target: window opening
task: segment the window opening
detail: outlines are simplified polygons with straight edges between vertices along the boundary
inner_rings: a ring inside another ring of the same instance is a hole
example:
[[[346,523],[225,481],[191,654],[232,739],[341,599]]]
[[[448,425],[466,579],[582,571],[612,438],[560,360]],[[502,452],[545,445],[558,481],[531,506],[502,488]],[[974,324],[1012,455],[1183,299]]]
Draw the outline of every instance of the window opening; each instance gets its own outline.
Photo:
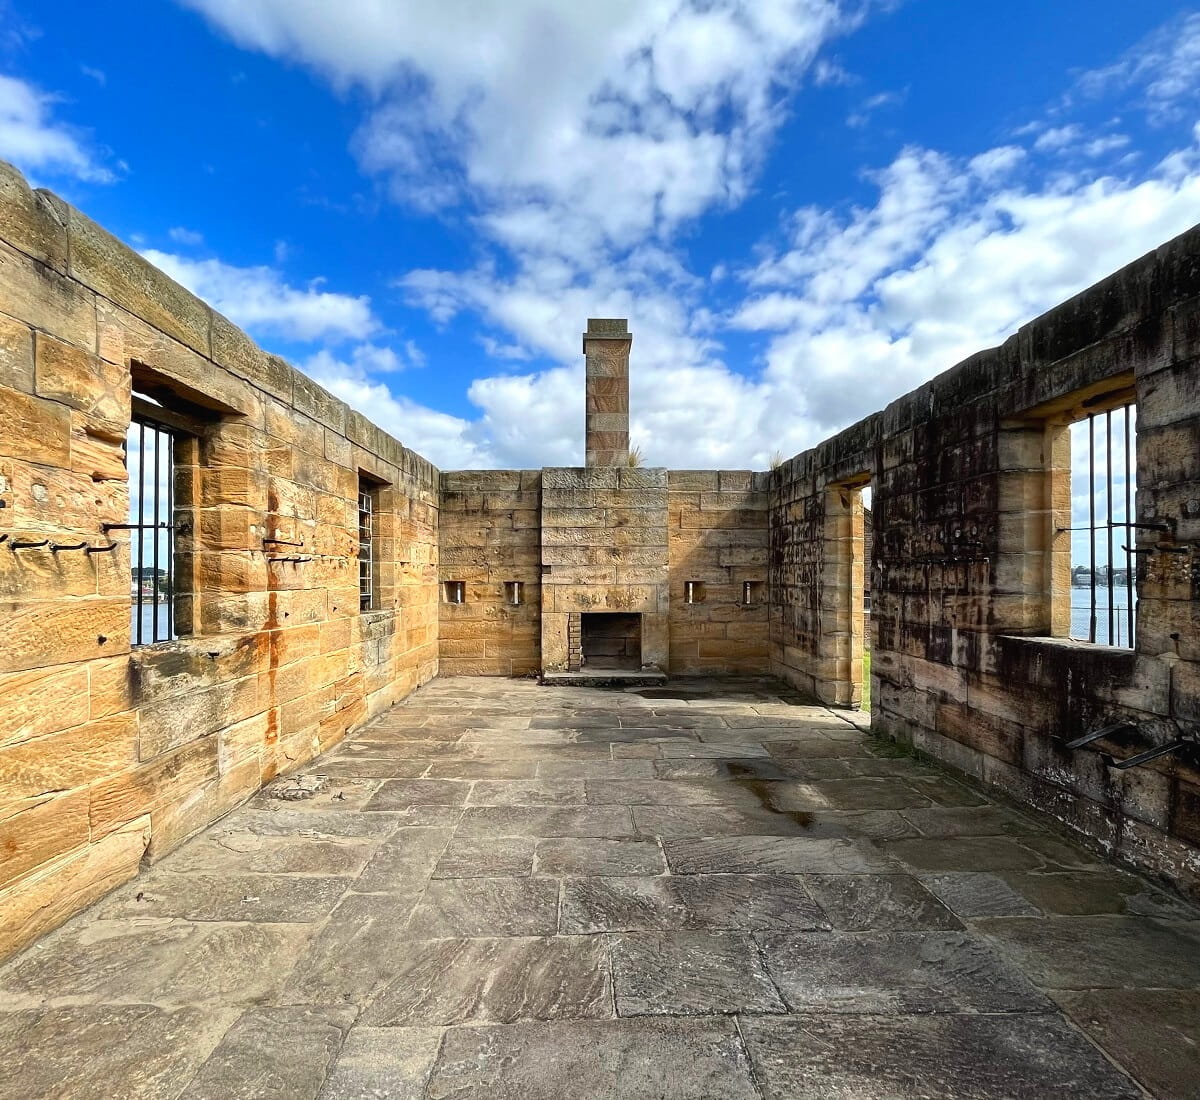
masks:
[[[368,486],[360,476],[359,483],[358,502],[359,552],[359,577],[360,611],[367,611],[375,609],[377,602],[377,594],[375,582],[374,537],[375,505],[375,490]]]
[[[134,647],[173,640],[178,637],[175,618],[175,548],[174,498],[176,433],[167,425],[135,412],[126,436],[124,454],[130,488],[129,524],[125,525],[131,532],[131,643]]]
[[[1136,406],[1133,402],[1101,412],[1094,412],[1071,426],[1072,482],[1071,541],[1070,637],[1099,644],[1132,648],[1136,640],[1136,584],[1134,503],[1136,488]]]

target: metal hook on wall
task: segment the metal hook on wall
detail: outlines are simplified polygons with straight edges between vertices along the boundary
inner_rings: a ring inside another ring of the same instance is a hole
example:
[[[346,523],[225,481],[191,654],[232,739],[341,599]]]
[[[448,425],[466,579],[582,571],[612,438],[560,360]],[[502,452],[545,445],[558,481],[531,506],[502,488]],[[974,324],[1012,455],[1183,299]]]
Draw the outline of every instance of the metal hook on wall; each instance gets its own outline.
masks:
[[[49,538],[36,542],[11,541],[10,548],[14,551],[22,549],[39,548],[45,547],[49,545]]]
[[[89,545],[85,540],[76,544],[65,544],[51,543],[50,547],[51,551],[56,553],[60,551],[75,551],[84,549]]]
[[[115,542],[113,542],[108,545],[100,547],[88,546],[84,552],[88,554],[94,554],[107,553],[116,549],[119,544]]]

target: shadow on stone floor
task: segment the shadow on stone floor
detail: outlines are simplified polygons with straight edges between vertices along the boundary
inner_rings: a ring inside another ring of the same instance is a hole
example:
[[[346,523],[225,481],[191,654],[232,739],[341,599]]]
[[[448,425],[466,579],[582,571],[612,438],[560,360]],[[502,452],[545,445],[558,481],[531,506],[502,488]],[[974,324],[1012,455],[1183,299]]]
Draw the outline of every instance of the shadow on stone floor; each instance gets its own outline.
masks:
[[[296,776],[283,779],[0,970],[0,1097],[524,1097],[996,1097],[1193,1095],[1200,1069],[1200,913],[1138,877],[1103,862],[1042,821],[868,737],[847,715],[808,705],[770,681],[691,681],[632,691],[540,687],[528,681],[438,679]]]

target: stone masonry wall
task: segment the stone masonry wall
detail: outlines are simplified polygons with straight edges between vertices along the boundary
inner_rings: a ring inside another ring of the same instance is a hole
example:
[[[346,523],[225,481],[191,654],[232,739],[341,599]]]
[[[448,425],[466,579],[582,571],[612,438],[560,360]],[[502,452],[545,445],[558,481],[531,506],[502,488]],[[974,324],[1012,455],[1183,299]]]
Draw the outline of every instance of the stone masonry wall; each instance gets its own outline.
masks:
[[[1200,897],[1200,616],[1200,226],[1029,324],[999,348],[980,353],[869,418],[773,471],[771,482],[772,668],[789,681],[833,703],[853,703],[862,647],[851,616],[861,589],[861,486],[869,479],[873,494],[873,726],[1053,814],[1113,852]],[[1137,519],[1166,529],[1137,531],[1137,650],[1068,641],[1070,534],[1070,466],[1068,423],[1132,397],[1137,401]],[[1181,750],[1123,772],[1112,763],[1183,736],[1191,741]],[[1122,720],[1137,730],[1071,752],[1066,740]]]
[[[462,604],[447,603],[444,592],[440,610],[440,671],[446,675],[525,676],[540,670],[541,530],[541,472],[533,471],[450,471],[441,475],[440,550],[441,575],[444,582],[464,581],[465,598]],[[513,607],[506,585],[516,581],[522,585],[521,604]]]
[[[628,612],[642,615],[642,661],[665,669],[668,653],[668,613],[667,470],[610,466],[582,468],[549,468],[542,470],[542,669],[566,672],[569,664],[568,639],[570,616],[586,612]]]
[[[0,537],[0,752],[0,958],[29,943],[246,798],[275,775],[300,765],[437,673],[438,471],[282,361],[261,351],[239,330],[58,197],[30,190],[17,172],[0,164]],[[177,450],[178,572],[190,596],[179,601],[183,639],[131,650],[129,533],[117,531],[114,553],[12,547],[15,541],[108,545],[101,525],[128,520],[129,487],[122,449],[135,387],[187,419],[194,432]],[[360,472],[374,480],[376,508],[376,611],[359,613],[356,504]],[[305,543],[292,553],[312,560],[286,564],[272,538]]]
[[[678,675],[726,674],[765,675],[769,665],[767,569],[768,537],[768,475],[739,471],[669,471],[668,476],[668,526],[670,581],[670,673]],[[702,598],[691,604],[686,603],[686,583],[702,585]],[[745,581],[755,584],[750,605],[743,603]]]

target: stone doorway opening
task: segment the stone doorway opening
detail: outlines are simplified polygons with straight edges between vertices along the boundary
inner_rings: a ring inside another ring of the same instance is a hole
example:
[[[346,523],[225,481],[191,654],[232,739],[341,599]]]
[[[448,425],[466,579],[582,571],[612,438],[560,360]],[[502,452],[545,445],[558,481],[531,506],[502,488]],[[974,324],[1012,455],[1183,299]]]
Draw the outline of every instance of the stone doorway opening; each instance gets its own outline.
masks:
[[[642,662],[641,636],[642,632],[641,615],[634,613],[582,613],[581,618],[581,668],[588,669],[640,670]]]

